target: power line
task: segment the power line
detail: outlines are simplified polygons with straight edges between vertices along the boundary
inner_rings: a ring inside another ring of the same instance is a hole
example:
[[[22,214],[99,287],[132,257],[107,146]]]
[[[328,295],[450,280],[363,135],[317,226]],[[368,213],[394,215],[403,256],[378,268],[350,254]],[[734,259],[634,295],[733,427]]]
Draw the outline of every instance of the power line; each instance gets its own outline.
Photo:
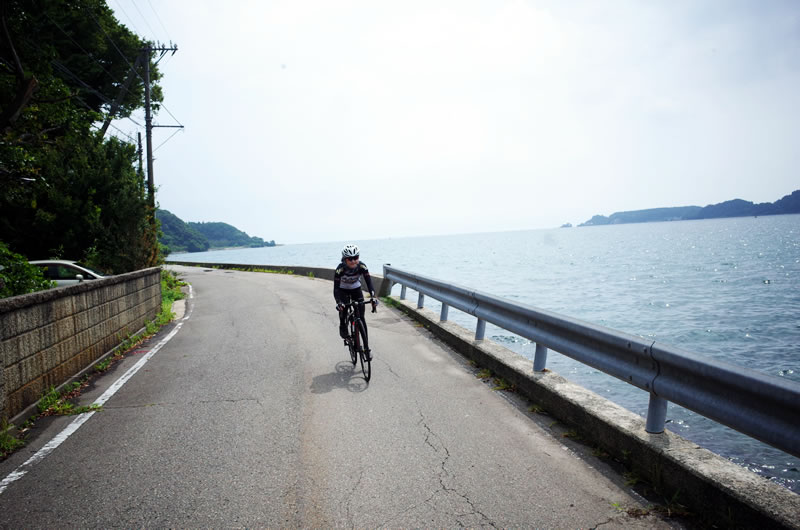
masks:
[[[164,25],[157,12],[153,6],[150,0],[147,0],[149,5],[151,9],[154,13],[159,23],[164,30],[167,37],[170,41],[172,40],[170,37],[169,33]]]
[[[129,139],[133,144],[137,142],[127,133],[126,133],[119,128],[111,124],[111,126],[121,134]],[[78,96],[75,97],[89,110],[93,110],[83,99]],[[99,131],[101,127],[97,125],[93,123],[88,125],[93,128]]]
[[[132,19],[127,13],[122,5],[118,0],[116,3],[117,5],[126,17],[133,27],[137,34],[141,34],[141,33],[138,29],[134,23]]]
[[[157,150],[171,139],[177,134],[183,130],[184,129],[176,129],[171,135],[154,149],[153,148],[153,152],[154,154]]]
[[[136,2],[132,2],[134,7],[140,15],[149,29],[150,29],[151,35],[156,36],[156,32],[154,31],[153,30],[149,23],[140,10],[137,5]]]
[[[51,62],[58,70],[67,75],[88,91],[94,94],[110,107],[114,106],[112,101],[98,90],[90,86],[75,74],[65,65],[56,59],[52,59]],[[93,55],[88,52],[77,42],[56,22],[45,12],[45,16],[57,27],[88,57],[96,62],[101,68],[115,83],[120,84],[103,66]],[[41,53],[45,53],[43,49],[35,43],[25,39],[28,44],[38,49]],[[142,128],[142,124],[138,122],[129,116],[125,117],[130,120],[138,126]],[[95,21],[103,32],[105,32],[95,17]],[[117,47],[117,50],[125,61],[127,60]],[[120,86],[127,92],[131,92],[123,85]],[[88,109],[94,111],[90,106]]]
[[[143,81],[142,77],[135,69],[114,42],[110,36],[105,30],[95,16],[93,12],[89,8],[89,13],[97,25],[101,30],[109,41],[132,71]],[[128,91],[127,89],[124,90]]]
[[[108,70],[107,71],[94,55],[88,52],[76,41],[56,22],[45,12],[45,16],[60,30],[88,57],[96,62],[100,67],[115,83],[120,84]]]
[[[128,139],[131,143],[136,144],[137,142],[130,134],[126,133],[119,128],[111,124],[110,126],[113,128]]]
[[[114,42],[113,40],[103,27],[90,9],[89,12],[90,15],[109,41],[130,68],[132,72],[136,74],[143,83],[146,81],[131,64]],[[175,121],[180,125],[180,121],[170,112],[168,108],[161,103],[160,104]],[[166,50],[162,50],[162,54],[158,61],[166,55]],[[126,86],[124,84],[122,87],[126,92],[130,93]],[[149,54],[144,60],[149,60]]]
[[[165,110],[175,121],[177,123],[182,126],[181,122],[176,118],[163,103],[159,103],[159,106]]]
[[[57,60],[54,59],[50,61],[54,66],[73,79],[87,90],[95,95],[108,105],[112,105],[112,102],[100,92],[83,81],[67,67]],[[129,116],[125,117],[140,127],[143,125]],[[88,108],[93,111],[95,111],[91,107]]]

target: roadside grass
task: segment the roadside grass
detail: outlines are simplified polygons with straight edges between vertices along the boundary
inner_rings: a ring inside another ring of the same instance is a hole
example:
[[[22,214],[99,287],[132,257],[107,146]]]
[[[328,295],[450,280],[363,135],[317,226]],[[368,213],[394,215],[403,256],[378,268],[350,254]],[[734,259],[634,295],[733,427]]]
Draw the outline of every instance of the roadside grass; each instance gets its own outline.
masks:
[[[103,408],[98,405],[93,405],[76,407],[70,400],[78,397],[83,389],[89,384],[87,376],[81,382],[74,382],[65,386],[59,393],[53,385],[45,392],[38,404],[39,416],[68,415],[74,415],[92,411],[99,411]]]
[[[119,337],[120,343],[114,353],[95,363],[91,374],[84,376],[81,380],[67,384],[59,391],[53,386],[44,391],[37,405],[38,413],[30,417],[18,428],[4,420],[0,428],[0,462],[25,445],[27,433],[34,427],[36,420],[42,417],[61,415],[73,415],[95,411],[103,411],[102,406],[95,405],[77,406],[73,403],[90,384],[93,379],[106,372],[109,368],[146,339],[154,335],[159,329],[173,320],[175,316],[171,309],[173,302],[185,298],[180,288],[187,284],[180,280],[175,272],[162,269],[161,274],[162,300],[161,310],[152,321],[146,322],[144,329],[141,333]]]
[[[678,502],[679,491],[670,499],[665,499],[665,504],[649,504],[645,507],[638,506],[630,507],[626,507],[617,501],[610,504],[619,512],[625,513],[629,516],[635,518],[644,517],[653,514],[657,514],[667,518],[676,518],[688,522],[695,522],[695,514],[687,510],[686,507]],[[729,521],[731,527],[736,527],[733,521]]]
[[[399,308],[401,307],[401,305],[398,301],[391,297],[387,296],[379,298],[383,304],[390,307]]]
[[[16,450],[24,446],[25,442],[9,432],[12,427],[5,419],[0,424],[0,461],[4,459]]]
[[[546,410],[540,405],[535,403],[533,403],[529,405],[528,410],[529,412],[542,415],[546,415],[548,414]]]
[[[570,429],[563,433],[562,432],[562,437],[564,437],[572,439],[577,441],[581,441],[584,439],[583,438],[577,430],[578,429]]]
[[[493,390],[498,391],[514,391],[516,390],[514,386],[506,380],[500,377],[496,377],[493,379],[494,385]]]

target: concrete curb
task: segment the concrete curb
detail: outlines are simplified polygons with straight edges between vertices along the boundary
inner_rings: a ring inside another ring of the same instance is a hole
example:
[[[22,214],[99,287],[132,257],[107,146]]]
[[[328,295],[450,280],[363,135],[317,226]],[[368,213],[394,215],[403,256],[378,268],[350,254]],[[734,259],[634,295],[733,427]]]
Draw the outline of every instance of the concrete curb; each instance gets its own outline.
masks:
[[[800,529],[800,496],[713,453],[669,431],[659,434],[645,433],[645,419],[576,384],[570,382],[553,372],[533,373],[531,361],[489,340],[475,341],[473,333],[451,322],[440,322],[438,314],[426,309],[417,309],[414,303],[391,296],[402,311],[423,324],[433,333],[454,349],[515,386],[518,392],[542,407],[556,419],[578,430],[582,437],[597,445],[650,483],[666,498],[673,498],[707,521],[729,527],[787,528]]]

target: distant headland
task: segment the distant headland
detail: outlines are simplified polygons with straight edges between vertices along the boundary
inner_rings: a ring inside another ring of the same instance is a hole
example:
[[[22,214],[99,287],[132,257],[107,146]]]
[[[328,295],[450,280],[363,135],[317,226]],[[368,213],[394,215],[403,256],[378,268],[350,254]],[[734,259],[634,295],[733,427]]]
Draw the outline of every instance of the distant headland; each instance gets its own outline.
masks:
[[[800,190],[797,190],[773,203],[762,203],[756,204],[750,201],[736,199],[703,207],[695,206],[671,207],[648,209],[613,213],[609,216],[597,215],[577,226],[596,226],[614,224],[636,223],[703,219],[794,214],[800,213]]]
[[[266,241],[258,237],[252,237],[229,224],[220,222],[185,222],[167,210],[157,209],[156,215],[161,224],[161,234],[159,242],[165,255],[174,252],[200,252],[212,249],[219,249],[237,247],[269,247],[276,246],[275,241]]]

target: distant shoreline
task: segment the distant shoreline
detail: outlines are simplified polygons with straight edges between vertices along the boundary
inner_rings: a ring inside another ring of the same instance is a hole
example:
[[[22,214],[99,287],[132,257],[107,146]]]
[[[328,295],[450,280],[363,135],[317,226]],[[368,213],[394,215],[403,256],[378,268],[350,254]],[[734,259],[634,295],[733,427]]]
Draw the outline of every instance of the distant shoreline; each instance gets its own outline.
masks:
[[[277,244],[272,245],[256,246],[257,247],[249,246],[240,246],[218,247],[211,247],[204,252],[222,250],[234,250],[238,249],[259,248],[271,248],[279,246],[284,246],[284,244]]]
[[[672,207],[616,212],[609,216],[596,215],[587,221],[578,225],[579,227],[588,226],[599,226],[619,224],[674,221],[765,216],[795,214],[800,213],[800,190],[797,190],[773,203],[764,203],[756,204],[750,201],[736,199],[703,207],[695,206]]]

